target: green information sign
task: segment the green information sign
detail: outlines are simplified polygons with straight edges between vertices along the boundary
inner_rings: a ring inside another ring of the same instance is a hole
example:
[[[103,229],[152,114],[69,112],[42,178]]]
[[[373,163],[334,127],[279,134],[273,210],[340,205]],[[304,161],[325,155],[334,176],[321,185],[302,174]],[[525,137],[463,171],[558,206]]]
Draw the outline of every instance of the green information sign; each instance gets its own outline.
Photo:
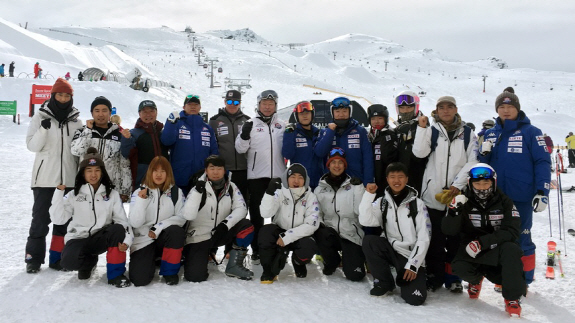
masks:
[[[17,102],[15,101],[0,101],[0,115],[16,115],[17,113]]]

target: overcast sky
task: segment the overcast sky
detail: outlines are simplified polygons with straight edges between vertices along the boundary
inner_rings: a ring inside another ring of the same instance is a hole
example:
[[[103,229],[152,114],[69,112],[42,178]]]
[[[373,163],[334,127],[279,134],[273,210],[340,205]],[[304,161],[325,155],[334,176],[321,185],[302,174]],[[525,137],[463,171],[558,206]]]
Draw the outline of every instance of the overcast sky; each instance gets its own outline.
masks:
[[[181,31],[188,24],[197,32],[219,29],[239,29],[248,27],[267,40],[278,43],[298,42],[313,43],[349,33],[363,33],[394,41],[411,49],[431,48],[452,59],[464,61],[472,61],[493,56],[503,59],[512,68],[526,67],[543,70],[554,70],[575,72],[575,0],[408,0],[268,0],[163,0],[2,0],[1,17],[15,23],[28,22],[33,28],[73,25],[92,27],[157,27],[165,25]]]

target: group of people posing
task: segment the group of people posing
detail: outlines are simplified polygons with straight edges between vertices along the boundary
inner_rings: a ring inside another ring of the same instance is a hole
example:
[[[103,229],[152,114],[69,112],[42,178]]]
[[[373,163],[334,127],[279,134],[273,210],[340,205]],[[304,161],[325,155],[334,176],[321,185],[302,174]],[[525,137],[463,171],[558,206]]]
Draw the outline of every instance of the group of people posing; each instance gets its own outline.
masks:
[[[208,278],[208,261],[214,258],[218,247],[225,247],[226,275],[250,281],[254,275],[244,261],[251,245],[251,267],[262,264],[261,284],[273,284],[290,257],[296,276],[304,279],[313,256],[323,263],[323,275],[333,275],[340,266],[347,280],[363,281],[368,267],[374,279],[370,295],[384,296],[399,286],[402,298],[411,305],[423,305],[428,292],[444,286],[456,294],[463,291],[462,280],[469,282],[469,297],[478,298],[484,276],[498,286],[510,315],[520,315],[519,299],[533,280],[536,247],[531,240],[532,213],[546,209],[550,178],[550,156],[539,129],[531,125],[511,87],[496,97],[495,109],[498,116],[493,127],[485,131],[482,144],[460,116],[454,96],[440,96],[429,118],[421,113],[418,94],[405,90],[394,99],[398,118],[392,128],[387,107],[376,103],[366,109],[371,124],[368,130],[352,118],[352,101],[342,96],[331,101],[332,122],[320,130],[313,124],[315,109],[308,100],[297,103],[293,111],[296,122],[288,124],[277,116],[278,94],[271,89],[258,94],[255,118],[247,117],[241,110],[241,93],[232,89],[225,94],[224,105],[206,124],[199,114],[202,105],[198,95],[187,95],[182,108],[171,113],[164,124],[157,120],[157,107],[151,99],[139,103],[139,117],[133,129],[125,129],[110,121],[112,103],[104,97],[96,97],[91,106],[92,118],[83,125],[73,104],[73,89],[67,81],[59,78],[53,86],[51,97],[31,120],[27,137],[27,147],[36,154],[32,182],[34,196],[33,217],[26,250],[27,273],[37,273],[44,262],[49,223],[54,222],[49,253],[49,267],[58,270],[78,270],[78,279],[89,279],[101,253],[107,252],[107,282],[118,287],[147,285],[153,280],[157,266],[167,285],[178,284],[181,264],[186,281],[201,282]],[[130,250],[129,279],[126,275],[126,251]],[[125,213],[121,203],[131,201],[129,217]],[[264,218],[271,218],[271,223],[264,225]]]

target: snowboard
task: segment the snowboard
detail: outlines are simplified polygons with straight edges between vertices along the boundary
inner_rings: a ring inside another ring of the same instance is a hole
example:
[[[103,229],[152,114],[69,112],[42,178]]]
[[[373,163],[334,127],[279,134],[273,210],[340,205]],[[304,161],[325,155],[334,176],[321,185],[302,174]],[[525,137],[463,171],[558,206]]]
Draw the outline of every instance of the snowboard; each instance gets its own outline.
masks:
[[[546,278],[549,279],[554,279],[555,277],[554,267],[555,263],[556,244],[557,243],[553,241],[549,241],[547,245],[548,249],[547,254],[547,263]]]
[[[570,235],[575,236],[575,230],[574,229],[570,229],[567,231]]]

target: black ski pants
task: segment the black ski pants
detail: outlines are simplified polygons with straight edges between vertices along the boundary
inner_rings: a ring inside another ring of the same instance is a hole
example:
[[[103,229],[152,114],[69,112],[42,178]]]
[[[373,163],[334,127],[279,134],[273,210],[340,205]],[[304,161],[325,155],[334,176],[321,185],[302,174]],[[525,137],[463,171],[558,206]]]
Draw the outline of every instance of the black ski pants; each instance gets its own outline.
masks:
[[[280,234],[286,231],[275,224],[267,224],[262,227],[259,234],[259,240],[260,260],[264,273],[270,273],[273,261],[280,250],[280,246],[277,245],[277,241],[280,236]],[[304,237],[285,246],[288,250],[293,252],[292,259],[296,258],[299,264],[306,264],[310,263],[313,256],[317,251],[317,245],[312,235],[308,237]]]
[[[254,239],[252,243],[252,247],[253,253],[258,254],[259,252],[259,245],[258,241],[259,237],[259,231],[264,224],[264,220],[260,212],[260,205],[266,190],[268,186],[271,179],[269,178],[260,178],[256,179],[248,179],[249,205],[249,214],[250,220],[254,227]]]
[[[322,224],[318,230],[314,233],[314,237],[324,261],[324,267],[326,271],[332,272],[338,267],[341,261],[343,267],[343,271],[346,278],[353,281],[361,281],[365,276],[365,257],[361,246],[341,237],[335,230]],[[339,251],[343,252],[340,258]]]
[[[569,166],[575,165],[575,149],[568,149],[568,156]]]
[[[247,174],[247,170],[231,170],[231,180],[238,188],[243,196],[246,203],[249,201],[248,196],[248,185]]]
[[[446,280],[446,263],[450,265],[457,252],[460,242],[459,236],[446,236],[441,229],[441,222],[447,211],[428,208],[432,229],[430,243],[426,257],[426,268],[430,283],[437,288],[441,286]]]

